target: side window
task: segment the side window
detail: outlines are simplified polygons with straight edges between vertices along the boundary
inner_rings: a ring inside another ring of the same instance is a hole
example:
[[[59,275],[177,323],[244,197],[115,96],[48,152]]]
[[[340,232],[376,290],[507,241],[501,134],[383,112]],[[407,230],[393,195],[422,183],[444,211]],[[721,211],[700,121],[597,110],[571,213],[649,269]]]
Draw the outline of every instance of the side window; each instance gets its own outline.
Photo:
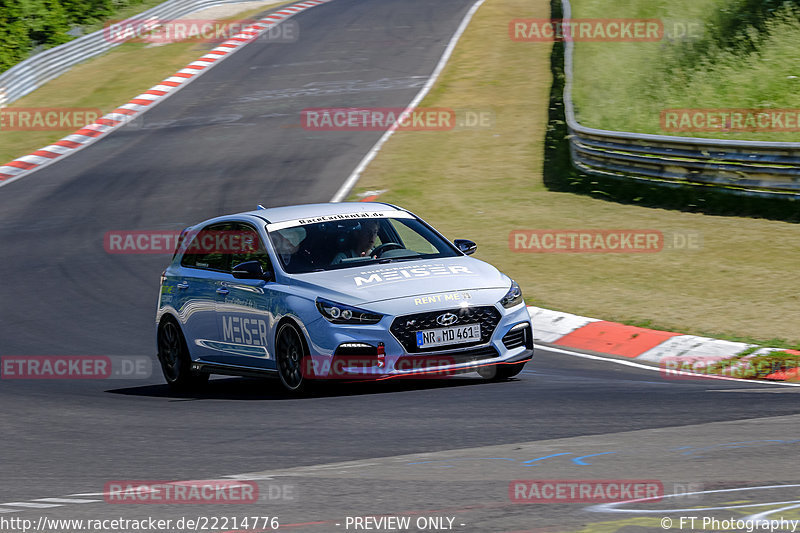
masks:
[[[241,246],[234,246],[230,264],[231,268],[236,265],[244,262],[256,260],[260,262],[262,267],[266,271],[273,271],[273,269],[264,244],[259,237],[257,230],[248,224],[242,223],[234,223],[232,226],[232,234],[236,239],[240,239]]]
[[[181,265],[187,267],[213,270],[229,272],[231,265],[230,261],[231,255],[216,245],[218,236],[230,233],[232,224],[228,223],[209,225],[196,234],[191,243],[188,245],[187,250],[181,260]]]

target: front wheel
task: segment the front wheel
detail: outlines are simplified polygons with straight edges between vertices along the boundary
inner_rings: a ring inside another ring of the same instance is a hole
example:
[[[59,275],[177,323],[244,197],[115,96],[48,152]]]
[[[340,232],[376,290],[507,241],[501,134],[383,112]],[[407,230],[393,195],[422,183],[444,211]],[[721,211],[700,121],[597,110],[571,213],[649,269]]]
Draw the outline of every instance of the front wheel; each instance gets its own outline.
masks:
[[[167,319],[159,325],[157,338],[158,352],[158,358],[165,378],[169,386],[176,390],[188,390],[204,384],[209,380],[209,374],[193,373],[191,369],[191,361],[184,337],[177,323],[173,320]]]
[[[307,360],[307,356],[300,332],[290,323],[285,323],[279,327],[276,337],[276,360],[278,372],[281,382],[288,391],[294,393],[303,392],[308,386],[308,380],[304,378],[303,365]]]

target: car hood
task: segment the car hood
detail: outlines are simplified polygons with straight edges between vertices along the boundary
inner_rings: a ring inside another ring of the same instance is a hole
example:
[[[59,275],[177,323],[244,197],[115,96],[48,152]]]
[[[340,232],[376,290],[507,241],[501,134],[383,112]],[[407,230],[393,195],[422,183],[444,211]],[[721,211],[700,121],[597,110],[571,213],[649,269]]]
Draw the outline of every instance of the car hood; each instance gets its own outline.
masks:
[[[509,289],[510,279],[488,263],[464,255],[454,258],[408,261],[384,264],[375,264],[322,272],[316,272],[291,276],[294,284],[305,287],[316,292],[319,296],[332,299],[338,302],[353,305],[362,305],[379,301],[451,291],[460,291],[474,289]]]

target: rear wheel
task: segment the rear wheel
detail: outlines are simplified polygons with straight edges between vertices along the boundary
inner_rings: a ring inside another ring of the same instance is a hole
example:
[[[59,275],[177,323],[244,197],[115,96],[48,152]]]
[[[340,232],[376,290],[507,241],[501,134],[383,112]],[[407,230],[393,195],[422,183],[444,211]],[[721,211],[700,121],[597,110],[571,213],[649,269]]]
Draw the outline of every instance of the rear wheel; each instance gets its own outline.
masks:
[[[287,322],[279,327],[276,337],[276,359],[279,376],[282,384],[289,391],[295,393],[303,392],[308,386],[308,380],[304,378],[303,365],[306,361],[307,354],[299,331],[295,326]]]
[[[186,390],[203,385],[208,381],[210,375],[201,373],[193,373],[191,369],[191,361],[184,337],[177,323],[171,319],[166,319],[159,325],[157,338],[158,356],[164,376],[169,386],[176,390]]]
[[[522,371],[526,363],[509,364],[501,364],[481,367],[476,371],[484,378],[493,381],[500,381],[508,379],[517,375]]]

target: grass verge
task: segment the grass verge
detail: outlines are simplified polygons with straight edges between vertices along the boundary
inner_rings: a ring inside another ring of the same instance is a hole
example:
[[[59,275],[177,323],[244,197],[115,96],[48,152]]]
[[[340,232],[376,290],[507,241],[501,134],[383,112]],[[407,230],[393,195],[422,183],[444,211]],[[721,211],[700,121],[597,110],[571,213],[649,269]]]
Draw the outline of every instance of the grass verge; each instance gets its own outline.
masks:
[[[476,257],[493,263],[520,283],[529,304],[620,322],[655,325],[660,328],[692,334],[736,338],[745,335],[766,345],[771,341],[787,348],[800,346],[797,312],[800,296],[795,286],[793,265],[800,259],[800,226],[784,222],[655,209],[552,190],[545,186],[543,171],[569,179],[568,169],[555,165],[558,154],[564,155],[566,142],[551,134],[560,128],[557,101],[549,108],[551,44],[513,42],[507,35],[511,18],[548,18],[548,0],[487,0],[474,18],[433,90],[421,106],[494,111],[496,119],[492,128],[453,131],[397,132],[368,167],[351,198],[363,191],[389,189],[379,199],[405,206],[434,224],[450,238],[471,238],[480,243]],[[669,250],[647,254],[578,254],[516,253],[509,248],[509,233],[516,229],[617,229],[621,228],[692,232],[703,236],[700,250]]]
[[[800,56],[796,53],[800,38],[800,2],[765,0],[761,3],[742,0],[571,0],[574,18],[658,18],[664,22],[665,39],[658,42],[575,42],[574,101],[579,122],[596,128],[644,133],[745,140],[797,142],[800,138],[796,124],[794,131],[716,132],[669,132],[660,127],[661,111],[666,109],[789,109],[800,110]]]

